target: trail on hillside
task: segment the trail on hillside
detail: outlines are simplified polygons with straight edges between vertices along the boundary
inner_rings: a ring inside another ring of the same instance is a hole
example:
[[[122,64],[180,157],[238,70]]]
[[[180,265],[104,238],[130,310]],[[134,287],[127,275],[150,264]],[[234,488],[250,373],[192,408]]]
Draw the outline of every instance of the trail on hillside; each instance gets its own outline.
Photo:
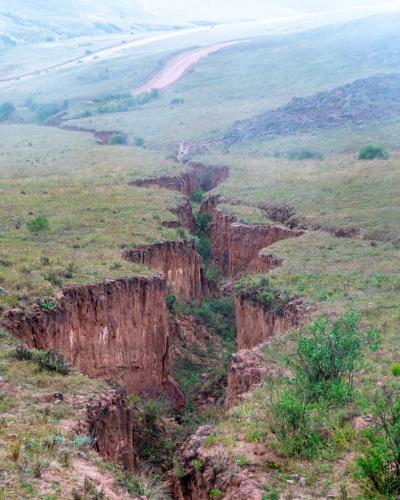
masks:
[[[136,88],[132,92],[133,95],[137,95],[144,92],[148,92],[153,89],[162,90],[172,85],[182,78],[187,71],[203,58],[226,47],[233,46],[244,41],[231,41],[211,45],[195,49],[178,55],[169,60],[161,70],[144,84]]]

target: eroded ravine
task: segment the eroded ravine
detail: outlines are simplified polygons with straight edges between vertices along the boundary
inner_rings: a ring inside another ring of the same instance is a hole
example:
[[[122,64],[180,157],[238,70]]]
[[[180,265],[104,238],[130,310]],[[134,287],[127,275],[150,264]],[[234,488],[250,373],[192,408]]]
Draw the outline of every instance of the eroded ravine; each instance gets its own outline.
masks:
[[[115,381],[131,394],[141,394],[146,398],[167,397],[179,413],[183,412],[185,401],[182,392],[172,377],[172,362],[185,356],[200,340],[207,348],[214,341],[205,324],[199,334],[197,318],[175,312],[173,320],[166,304],[167,293],[188,304],[199,303],[211,293],[218,296],[223,293],[208,282],[205,266],[193,242],[183,239],[176,241],[166,241],[127,250],[123,252],[123,258],[160,271],[160,276],[123,278],[87,285],[77,285],[62,289],[54,299],[54,307],[47,310],[36,304],[32,311],[10,310],[2,317],[2,325],[28,347],[56,351],[78,370],[90,376]],[[280,263],[279,258],[260,254],[261,249],[283,239],[301,236],[302,231],[275,225],[247,225],[224,213],[218,206],[218,198],[209,197],[200,208],[200,213],[207,213],[212,217],[209,232],[211,243],[211,262],[217,265],[225,279],[232,281],[242,274],[266,272]],[[118,461],[128,468],[136,465],[135,439],[129,430],[132,425],[132,416],[124,395],[106,395],[103,399],[89,404],[86,427],[97,436],[97,449],[106,459]],[[183,227],[192,233],[196,231],[196,220],[188,196],[197,191],[207,192],[214,189],[229,176],[229,167],[212,167],[192,162],[187,170],[179,175],[134,181],[134,186],[164,188],[178,191],[185,195],[177,206],[171,209],[178,221],[163,222],[173,227]],[[246,302],[244,298],[236,297],[236,319],[239,349],[251,347],[295,324],[299,317],[291,310],[281,320],[260,307]],[[229,377],[224,375],[229,400],[234,401],[243,390],[235,386],[237,380],[245,380],[236,367],[236,377],[232,376],[232,363]],[[197,404],[223,404],[223,398],[214,396],[212,388],[204,391],[204,399]],[[252,382],[251,376],[244,385],[249,388]]]

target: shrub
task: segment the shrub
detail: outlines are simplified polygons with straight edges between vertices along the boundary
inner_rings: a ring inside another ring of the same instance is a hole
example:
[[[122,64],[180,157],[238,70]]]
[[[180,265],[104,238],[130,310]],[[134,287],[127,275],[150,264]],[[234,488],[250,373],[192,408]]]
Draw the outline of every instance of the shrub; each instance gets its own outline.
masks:
[[[323,159],[323,155],[321,153],[304,149],[306,150],[292,151],[288,153],[288,158],[292,160],[300,160],[315,159],[319,159],[317,160]]]
[[[321,398],[330,399],[343,402],[351,397],[354,375],[360,362],[364,356],[364,346],[368,346],[373,350],[377,350],[379,343],[379,334],[374,330],[370,328],[364,332],[359,329],[359,315],[353,312],[347,312],[339,319],[330,323],[326,317],[320,317],[309,326],[307,331],[295,334],[296,346],[295,352],[288,359],[289,366],[294,371],[296,378],[296,383],[300,390],[304,392],[310,400],[316,401]]]
[[[400,376],[400,363],[394,363],[391,368],[393,376],[398,377]]]
[[[0,106],[0,121],[4,121],[8,119],[12,114],[15,110],[15,106],[11,103],[10,102],[6,102],[1,105]]]
[[[279,439],[280,449],[284,454],[292,456],[294,455],[308,458],[312,458],[316,456],[323,443],[321,436],[317,431],[318,425],[318,412],[314,410],[313,406],[304,399],[304,395],[300,393],[296,393],[290,390],[286,390],[277,401],[273,402],[272,406],[274,431]]]
[[[39,104],[32,102],[29,107],[35,112],[35,117],[37,122],[42,123],[47,121],[51,117],[67,109],[69,105],[68,101],[64,101],[63,103],[57,103]]]
[[[201,236],[197,239],[196,244],[196,248],[197,252],[198,252],[206,263],[210,260],[211,256],[211,242],[209,238],[205,236]]]
[[[120,134],[113,134],[109,139],[108,144],[111,145],[121,145],[126,144],[127,139],[126,138],[124,135]]]
[[[210,498],[215,500],[222,499],[224,495],[224,494],[220,488],[216,487],[212,488],[209,494]]]
[[[191,196],[191,200],[196,203],[200,203],[202,202],[204,197],[204,193],[200,190],[195,190],[197,191],[192,192]]]
[[[359,477],[366,480],[369,485],[375,490],[383,495],[387,498],[396,498],[400,493],[400,391],[383,388],[382,393],[377,396],[375,424],[373,428],[366,431],[366,437],[368,442],[368,446],[363,456],[357,459],[357,464],[359,471]]]
[[[34,349],[30,350],[21,344],[15,348],[14,356],[19,360],[24,361],[31,361],[36,362],[41,370],[44,370],[59,373],[63,375],[67,375],[71,372],[71,368],[65,361],[63,357],[59,354],[52,351],[43,351]]]
[[[359,159],[362,160],[371,160],[377,158],[383,159],[387,159],[388,158],[388,154],[382,146],[375,144],[371,143],[362,147],[359,153]]]
[[[136,137],[134,137],[133,142],[136,147],[143,147],[144,145],[144,139],[142,137],[138,136]]]
[[[197,221],[196,234],[199,236],[204,235],[208,229],[212,220],[210,215],[207,213],[199,213],[197,217]]]
[[[38,216],[34,218],[27,222],[27,228],[30,232],[35,233],[48,230],[49,228],[49,222],[46,216]]]

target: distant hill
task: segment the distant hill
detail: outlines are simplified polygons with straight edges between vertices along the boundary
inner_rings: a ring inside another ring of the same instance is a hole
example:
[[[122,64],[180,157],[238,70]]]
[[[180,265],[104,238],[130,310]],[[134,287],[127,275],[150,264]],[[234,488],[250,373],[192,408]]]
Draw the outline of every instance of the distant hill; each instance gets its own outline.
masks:
[[[5,2],[0,2],[0,46],[6,47],[16,43],[30,43],[55,40],[81,36],[105,33],[134,33],[152,28],[152,24],[158,21],[134,0],[9,0]]]

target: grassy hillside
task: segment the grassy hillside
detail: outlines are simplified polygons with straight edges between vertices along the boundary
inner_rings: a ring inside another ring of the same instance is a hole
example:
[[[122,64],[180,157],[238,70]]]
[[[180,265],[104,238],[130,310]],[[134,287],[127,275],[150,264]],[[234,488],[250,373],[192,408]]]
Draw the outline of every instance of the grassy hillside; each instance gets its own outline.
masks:
[[[46,127],[14,127],[14,133],[10,133],[12,128],[3,126],[2,130],[7,131],[1,147],[1,215],[2,236],[0,244],[0,278],[2,290],[0,301],[2,307],[18,305],[24,306],[39,297],[50,296],[61,286],[71,283],[95,282],[103,279],[149,272],[139,266],[128,263],[121,258],[122,249],[163,239],[177,238],[176,230],[161,227],[162,220],[174,220],[174,216],[167,208],[175,206],[180,198],[177,193],[157,190],[145,190],[128,186],[128,182],[142,176],[176,172],[176,165],[142,149],[113,146],[98,146],[89,135],[54,130]],[[28,226],[39,217],[44,217],[49,224],[42,228]]]

